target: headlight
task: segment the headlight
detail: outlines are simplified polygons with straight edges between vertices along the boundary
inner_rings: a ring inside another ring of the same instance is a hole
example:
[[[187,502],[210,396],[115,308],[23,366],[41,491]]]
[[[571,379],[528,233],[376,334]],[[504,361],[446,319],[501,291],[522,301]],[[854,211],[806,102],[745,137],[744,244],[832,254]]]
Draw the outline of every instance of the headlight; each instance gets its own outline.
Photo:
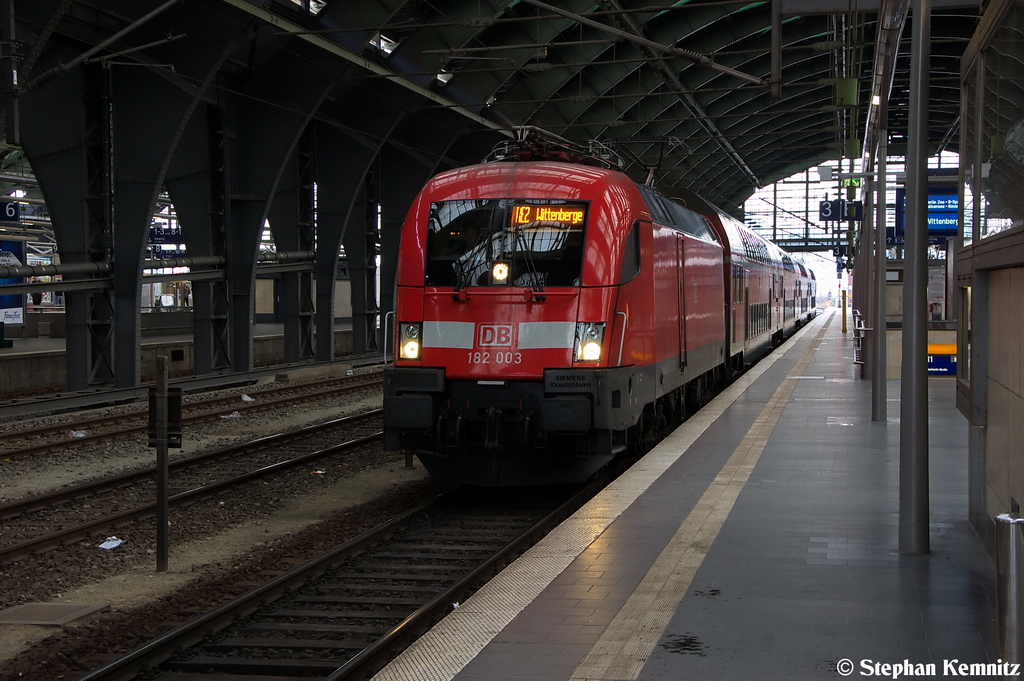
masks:
[[[492,270],[492,278],[494,282],[504,283],[508,278],[510,270],[509,263],[500,261],[494,263]]]
[[[419,355],[419,343],[416,341],[409,341],[402,346],[401,355],[403,359],[417,359]]]
[[[399,358],[407,360],[415,360],[420,358],[420,345],[421,323],[416,323],[403,322],[399,324],[400,333],[399,342]]]
[[[600,361],[601,357],[601,348],[600,344],[594,341],[585,341],[581,347],[581,355],[580,359],[584,361]]]
[[[597,322],[585,322],[577,324],[575,348],[575,357],[576,361],[596,362],[601,360],[603,340],[606,324]]]

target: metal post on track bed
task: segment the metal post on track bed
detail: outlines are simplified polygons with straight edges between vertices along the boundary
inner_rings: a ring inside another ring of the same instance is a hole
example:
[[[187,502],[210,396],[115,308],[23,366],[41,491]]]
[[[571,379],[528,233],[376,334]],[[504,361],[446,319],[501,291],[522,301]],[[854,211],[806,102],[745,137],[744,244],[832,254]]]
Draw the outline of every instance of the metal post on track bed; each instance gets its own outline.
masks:
[[[156,571],[165,573],[168,568],[169,486],[169,447],[181,448],[182,442],[181,388],[169,388],[167,357],[161,354],[157,359],[157,374],[155,386],[151,386],[149,392],[149,446],[157,449],[156,474]]]
[[[168,427],[167,398],[168,380],[167,357],[162,355],[157,357],[157,377],[155,390],[151,400],[151,422],[155,422],[155,444],[157,452],[156,481],[157,494],[156,515],[156,568],[158,572],[166,572],[168,568],[168,524],[169,520],[168,487],[168,463],[169,459],[168,444]]]

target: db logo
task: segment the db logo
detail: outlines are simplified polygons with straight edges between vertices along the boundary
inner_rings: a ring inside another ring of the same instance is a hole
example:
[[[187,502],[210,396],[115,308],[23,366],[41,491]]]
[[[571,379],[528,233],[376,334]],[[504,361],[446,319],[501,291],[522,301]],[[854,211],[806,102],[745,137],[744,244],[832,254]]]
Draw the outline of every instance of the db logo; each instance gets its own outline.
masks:
[[[477,347],[512,347],[512,341],[513,327],[508,325],[492,325],[482,324],[478,326],[477,339]]]

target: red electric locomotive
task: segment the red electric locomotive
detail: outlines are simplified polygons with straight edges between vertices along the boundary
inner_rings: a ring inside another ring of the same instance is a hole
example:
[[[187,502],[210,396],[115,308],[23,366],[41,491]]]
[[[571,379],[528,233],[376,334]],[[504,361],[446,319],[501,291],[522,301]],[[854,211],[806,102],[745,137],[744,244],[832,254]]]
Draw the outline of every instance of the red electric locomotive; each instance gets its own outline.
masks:
[[[410,208],[401,236],[394,325],[386,325],[395,342],[395,362],[385,372],[384,421],[386,450],[415,452],[433,476],[454,482],[504,486],[565,483],[583,481],[619,453],[653,440],[657,431],[680,420],[688,408],[701,404],[733,364],[741,365],[771,343],[786,314],[769,309],[787,284],[768,244],[729,217],[695,213],[610,168],[557,161],[489,162],[440,174],[426,185]],[[754,247],[740,256],[737,245],[748,238]]]

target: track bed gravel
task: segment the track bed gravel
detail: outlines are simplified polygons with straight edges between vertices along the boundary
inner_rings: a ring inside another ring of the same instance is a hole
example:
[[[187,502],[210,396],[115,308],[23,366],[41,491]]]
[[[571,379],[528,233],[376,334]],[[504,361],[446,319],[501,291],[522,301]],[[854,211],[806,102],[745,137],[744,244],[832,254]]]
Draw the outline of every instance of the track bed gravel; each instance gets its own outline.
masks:
[[[97,548],[106,537],[99,536],[0,567],[0,609],[23,603],[103,603],[111,606],[106,611],[57,627],[0,625],[0,681],[72,679],[110,657],[129,650],[185,620],[437,494],[441,489],[428,480],[421,466],[409,470],[394,455],[384,455],[378,444],[330,465],[281,476],[172,512],[169,571],[155,573],[155,526],[152,521],[134,524],[116,532],[126,543],[110,551]],[[0,474],[18,481],[16,494],[4,483],[5,498],[39,494],[88,478],[153,462],[153,451],[140,441],[125,441],[29,462],[3,461]],[[186,444],[180,455],[242,439],[248,439],[380,406],[379,390],[343,400],[319,400],[313,395],[303,407],[264,413],[257,418],[224,420],[185,434]]]

